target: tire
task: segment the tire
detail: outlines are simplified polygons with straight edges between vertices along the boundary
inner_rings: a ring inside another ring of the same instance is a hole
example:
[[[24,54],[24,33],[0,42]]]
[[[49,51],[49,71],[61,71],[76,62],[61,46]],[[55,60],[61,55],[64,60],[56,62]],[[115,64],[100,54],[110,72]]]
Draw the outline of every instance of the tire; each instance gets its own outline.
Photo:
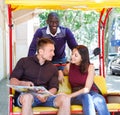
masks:
[[[110,73],[111,75],[115,75],[115,74],[112,69],[111,67],[110,69]]]

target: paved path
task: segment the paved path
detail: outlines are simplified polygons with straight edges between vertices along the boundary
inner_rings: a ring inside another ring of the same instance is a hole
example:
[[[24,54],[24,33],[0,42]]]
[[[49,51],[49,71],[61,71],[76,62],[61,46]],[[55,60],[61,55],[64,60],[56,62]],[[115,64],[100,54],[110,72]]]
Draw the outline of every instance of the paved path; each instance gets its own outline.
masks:
[[[4,79],[0,81],[0,115],[8,115],[8,89],[6,85],[8,82],[8,80],[6,79]]]
[[[108,74],[106,78],[107,86],[108,91],[115,91],[120,92],[120,75],[112,75]]]

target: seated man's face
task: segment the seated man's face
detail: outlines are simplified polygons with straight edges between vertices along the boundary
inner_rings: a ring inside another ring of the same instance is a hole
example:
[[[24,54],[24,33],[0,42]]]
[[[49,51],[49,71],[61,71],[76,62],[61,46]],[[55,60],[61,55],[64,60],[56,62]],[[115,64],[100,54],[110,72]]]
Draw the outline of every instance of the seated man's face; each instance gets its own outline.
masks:
[[[55,48],[53,44],[48,44],[44,46],[41,50],[42,50],[41,55],[41,56],[44,60],[51,61],[52,61],[53,56],[55,55],[54,52]]]

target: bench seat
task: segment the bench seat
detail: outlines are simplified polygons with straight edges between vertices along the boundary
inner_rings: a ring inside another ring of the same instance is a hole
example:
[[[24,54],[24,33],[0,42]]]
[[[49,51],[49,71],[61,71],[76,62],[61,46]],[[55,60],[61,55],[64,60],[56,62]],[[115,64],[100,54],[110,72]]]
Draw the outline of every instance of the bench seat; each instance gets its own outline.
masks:
[[[95,76],[94,81],[97,86],[98,86],[101,91],[102,94],[105,98],[107,103],[108,109],[111,113],[113,115],[115,115],[116,112],[120,112],[120,103],[115,102],[109,103],[107,99],[107,90],[106,83],[104,77],[100,76]],[[58,110],[57,108],[49,107],[34,107],[33,110],[34,115],[43,115],[56,114]],[[10,101],[9,102],[9,115],[21,115],[21,108],[17,107],[13,105],[13,100],[12,98],[14,94],[11,95],[10,93],[9,97]],[[62,92],[69,94],[71,93],[71,90],[70,85],[68,81],[68,76],[65,76],[64,79],[64,83],[61,85],[60,83],[59,88],[60,86],[58,93],[64,93]],[[82,106],[78,105],[71,105],[71,114],[80,114],[84,111],[82,111]],[[111,93],[109,91],[109,94],[110,96],[115,94],[115,96],[118,95],[116,96],[120,96],[120,95],[119,91],[117,94],[117,92]]]

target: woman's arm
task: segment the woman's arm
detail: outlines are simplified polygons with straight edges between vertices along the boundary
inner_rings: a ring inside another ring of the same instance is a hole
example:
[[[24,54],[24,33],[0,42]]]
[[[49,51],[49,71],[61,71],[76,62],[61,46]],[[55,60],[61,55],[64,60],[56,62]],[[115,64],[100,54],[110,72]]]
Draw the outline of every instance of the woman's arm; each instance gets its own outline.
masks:
[[[70,63],[67,63],[63,71],[64,75],[67,76],[68,76],[70,65]]]
[[[93,84],[94,80],[95,72],[94,65],[92,64],[91,63],[88,69],[88,75],[86,80],[85,87],[88,88],[89,92]]]

